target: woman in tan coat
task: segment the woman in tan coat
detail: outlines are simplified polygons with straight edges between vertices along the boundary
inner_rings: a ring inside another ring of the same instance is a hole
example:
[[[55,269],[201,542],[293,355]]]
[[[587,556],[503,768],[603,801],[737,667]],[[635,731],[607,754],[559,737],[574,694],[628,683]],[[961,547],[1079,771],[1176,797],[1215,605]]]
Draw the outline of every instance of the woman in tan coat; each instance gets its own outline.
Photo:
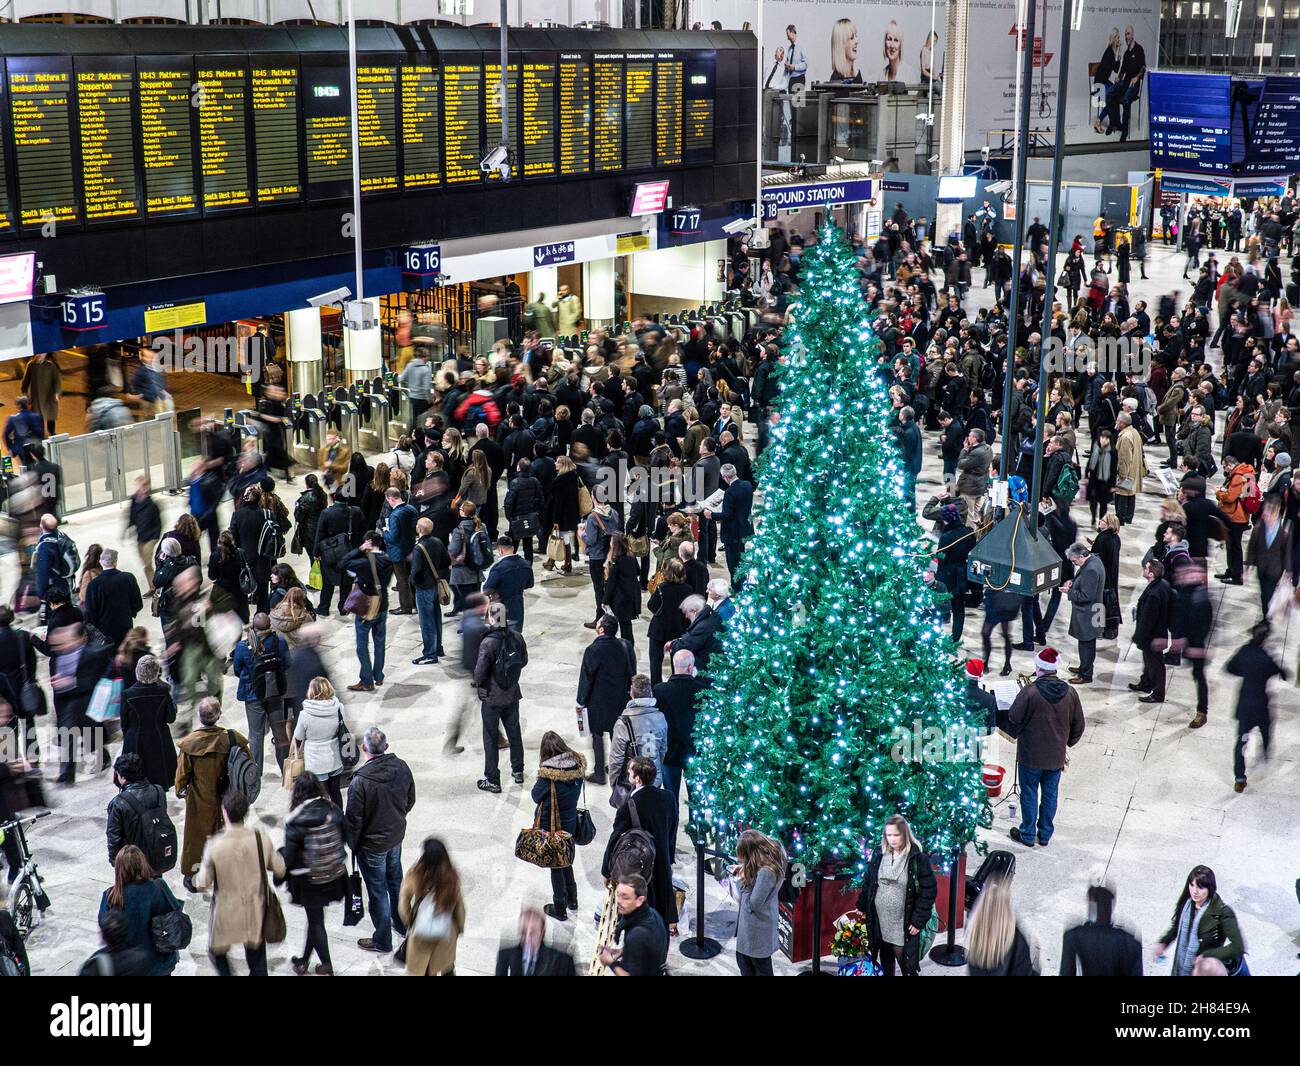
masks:
[[[452,976],[454,971],[457,942],[465,927],[465,910],[458,875],[441,840],[432,837],[425,840],[421,857],[407,872],[401,884],[398,911],[408,930],[405,948],[407,973],[416,976]]]
[[[210,957],[220,976],[231,976],[227,955],[233,946],[242,944],[250,976],[267,976],[265,919],[268,889],[265,873],[269,870],[278,882],[285,878],[285,861],[264,830],[245,826],[249,800],[241,793],[231,790],[223,798],[224,829],[208,841],[196,881],[199,889],[213,889],[208,948]],[[272,941],[279,942],[285,936],[282,914]]]

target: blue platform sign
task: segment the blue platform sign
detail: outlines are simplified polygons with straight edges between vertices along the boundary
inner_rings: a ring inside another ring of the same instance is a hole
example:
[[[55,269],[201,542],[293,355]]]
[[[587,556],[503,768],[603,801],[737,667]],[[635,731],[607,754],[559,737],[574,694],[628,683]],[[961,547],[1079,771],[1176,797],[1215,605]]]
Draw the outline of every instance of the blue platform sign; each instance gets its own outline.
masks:
[[[533,261],[535,267],[560,264],[573,262],[575,258],[575,242],[569,241],[537,246],[533,247]]]
[[[763,190],[763,219],[774,219],[780,210],[794,211],[805,208],[837,206],[870,201],[877,196],[875,180],[868,178],[853,178],[842,180],[834,180],[769,187]]]
[[[403,273],[424,276],[439,276],[441,271],[441,249],[439,244],[433,243],[411,246],[406,249],[403,261]]]
[[[88,292],[63,295],[60,306],[62,327],[66,330],[74,332],[81,332],[105,328],[107,307],[106,295],[102,292]]]

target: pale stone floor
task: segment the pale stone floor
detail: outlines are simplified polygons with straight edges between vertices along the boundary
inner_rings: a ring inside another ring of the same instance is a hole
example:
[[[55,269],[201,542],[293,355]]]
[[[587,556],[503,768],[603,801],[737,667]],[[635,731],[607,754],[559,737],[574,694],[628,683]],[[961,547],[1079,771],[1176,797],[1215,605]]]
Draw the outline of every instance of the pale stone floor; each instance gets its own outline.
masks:
[[[1273,687],[1277,722],[1272,760],[1261,763],[1257,737],[1249,748],[1250,787],[1243,796],[1232,793],[1231,754],[1236,683],[1219,670],[1256,615],[1256,588],[1229,589],[1212,581],[1216,613],[1210,723],[1198,732],[1187,729],[1194,689],[1186,667],[1173,672],[1167,703],[1141,706],[1125,686],[1140,672],[1140,660],[1129,644],[1129,615],[1119,641],[1100,645],[1095,685],[1081,691],[1089,725],[1065,776],[1052,847],[1025,851],[1005,837],[1013,822],[1002,805],[985,840],[1017,854],[1016,901],[1021,924],[1038,948],[1045,973],[1057,971],[1061,932],[1081,918],[1089,873],[1103,868],[1119,889],[1119,916],[1150,945],[1166,926],[1185,873],[1199,862],[1215,868],[1223,896],[1238,912],[1255,974],[1294,974],[1300,917],[1294,892],[1300,756],[1299,698],[1290,684]],[[528,594],[525,631],[533,656],[524,677],[523,713],[528,775],[525,786],[511,785],[503,752],[505,791],[496,797],[474,789],[482,768],[476,714],[469,719],[463,755],[443,754],[444,730],[467,691],[440,667],[413,667],[419,629],[414,617],[389,619],[387,684],[374,694],[344,696],[353,727],[377,724],[388,733],[393,750],[412,766],[420,799],[410,818],[405,859],[412,862],[425,835],[444,838],[464,880],[469,926],[459,948],[458,973],[492,973],[497,947],[513,927],[521,902],[549,899],[548,874],[513,859],[513,838],[533,817],[529,795],[541,733],[553,728],[574,740],[573,698],[591,600],[586,568],[570,577],[548,575],[538,565],[538,586]],[[107,773],[67,789],[49,787],[56,814],[41,821],[31,838],[54,905],[28,944],[39,974],[72,974],[97,944],[96,914],[100,895],[112,882],[104,848],[104,808],[113,790]],[[604,789],[590,788],[588,797],[600,834],[576,861],[583,915],[551,931],[560,942],[570,938],[583,973],[595,942],[592,913],[602,898],[598,861],[612,816]],[[669,965],[675,974],[733,974],[734,905],[709,881],[706,930],[723,938],[724,954],[708,963],[690,962],[673,945]],[[398,974],[401,967],[358,950],[354,938],[369,933],[369,919],[356,931],[343,928],[339,907],[328,916],[335,969],[347,974]],[[1122,581],[1129,591],[1140,583],[1139,562],[1154,530],[1159,488],[1149,482],[1134,527],[1124,530]],[[204,951],[208,903],[203,896],[185,896],[176,873],[167,876],[195,919],[196,937],[176,973],[213,973]],[[120,544],[121,517],[106,509],[74,516],[69,528],[80,544]],[[331,620],[327,660],[337,683],[356,680],[352,625]],[[1149,281],[1132,287],[1153,304],[1158,294],[1178,287],[1183,258],[1155,247]],[[277,785],[269,743],[266,784],[255,815],[277,835],[289,798]],[[271,949],[272,972],[290,974],[289,956],[300,951],[305,924],[301,911],[286,902],[290,941]],[[938,483],[939,462],[932,442],[927,442],[926,468],[917,495],[923,501]],[[1300,625],[1277,635],[1273,643],[1292,669],[1300,640]],[[1068,664],[1075,654],[1063,609],[1050,634]],[[225,689],[229,725],[245,728],[232,677]],[[988,760],[1010,767],[1015,760],[1010,743],[998,740]],[[978,655],[979,615],[967,621],[967,650]],[[688,851],[676,871],[694,890],[694,863]],[[159,497],[169,522],[180,511],[183,497]],[[1032,670],[1030,654],[1015,652],[1016,672]],[[986,304],[989,290],[974,289],[974,306]],[[2,593],[11,592],[13,573],[4,574]],[[927,975],[951,972],[926,962]],[[1147,460],[1153,466],[1164,458],[1152,448]],[[778,956],[778,973],[796,971]],[[172,799],[173,817],[180,823],[181,804]],[[137,565],[133,551],[123,551],[127,566]],[[636,634],[644,648],[645,618]]]

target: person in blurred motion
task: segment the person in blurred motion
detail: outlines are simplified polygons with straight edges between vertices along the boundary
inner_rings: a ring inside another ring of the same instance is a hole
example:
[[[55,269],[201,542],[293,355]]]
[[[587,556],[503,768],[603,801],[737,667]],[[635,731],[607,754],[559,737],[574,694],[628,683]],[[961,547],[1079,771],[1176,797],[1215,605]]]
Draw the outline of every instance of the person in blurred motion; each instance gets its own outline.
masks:
[[[991,880],[985,884],[969,917],[966,932],[966,951],[969,976],[1033,976],[1037,974],[1029,942],[1017,926],[1012,905],[1009,882]]]
[[[1067,930],[1063,936],[1060,970],[1060,976],[1134,977],[1143,975],[1141,942],[1128,931],[1113,924],[1115,892],[1108,884],[1096,883],[1089,886],[1087,894],[1088,918],[1086,922]]]
[[[54,707],[60,732],[60,764],[59,783],[72,784],[75,780],[79,746],[85,738],[84,760],[98,772],[111,765],[111,757],[103,743],[104,727],[88,718],[86,712],[96,685],[105,676],[114,651],[112,645],[91,643],[82,622],[50,629],[48,642],[51,684],[54,694]]]
[[[518,944],[501,948],[498,952],[495,975],[499,977],[511,976],[566,977],[576,976],[574,961],[570,954],[545,944],[545,915],[534,907],[526,906],[521,909],[518,928]]]
[[[163,879],[155,873],[141,849],[129,843],[119,851],[114,862],[114,884],[102,894],[99,913],[100,917],[113,912],[121,913],[127,920],[127,948],[143,948],[148,954],[150,964],[145,976],[167,976],[175,969],[180,955],[175,951],[160,952],[155,948],[151,930],[153,919],[183,908]]]
[[[334,975],[323,913],[327,906],[344,898],[347,890],[342,810],[328,796],[322,783],[309,769],[295,780],[284,828],[285,843],[281,850],[288,876],[288,883],[292,901],[303,908],[307,918],[306,942],[301,956],[290,959],[294,972],[299,975],[307,974],[313,950],[320,961],[313,973],[323,976]]]
[[[208,839],[222,827],[221,788],[232,740],[251,754],[247,740],[236,731],[217,726],[221,716],[221,700],[207,696],[198,704],[199,727],[178,743],[179,756],[174,784],[176,796],[186,801],[181,861],[184,888],[191,892],[199,891],[193,878],[200,865]]]
[[[748,829],[742,832],[737,844],[737,863],[730,870],[739,904],[736,943],[736,959],[741,976],[773,976],[772,957],[779,948],[778,935],[778,894],[785,879],[788,865],[785,851],[779,841],[756,830]]]
[[[78,972],[78,977],[101,976],[113,976],[130,977],[149,976],[154,964],[150,951],[143,946],[131,946],[129,942],[130,930],[127,917],[122,911],[109,909],[100,913],[99,924],[102,946],[91,955]]]
[[[665,976],[669,937],[667,929],[658,912],[648,904],[646,881],[638,874],[632,873],[618,877],[615,893],[615,903],[619,915],[615,931],[616,945],[602,945],[598,950],[598,959],[617,976]]]
[[[407,974],[415,976],[454,976],[457,943],[466,926],[466,913],[459,876],[442,841],[431,836],[424,841],[421,855],[402,880],[397,914],[410,932],[405,948]]]
[[[1235,913],[1217,893],[1217,880],[1213,870],[1198,864],[1189,874],[1174,909],[1171,924],[1155,947],[1153,953],[1157,962],[1163,961],[1170,947],[1175,949],[1171,976],[1229,976],[1250,975],[1245,960],[1245,947]]]
[[[571,835],[577,832],[577,810],[586,770],[586,762],[583,756],[571,749],[560,735],[548,730],[541,739],[537,777],[532,790],[532,798],[537,807],[541,826],[549,830],[553,823]],[[567,921],[567,910],[576,910],[578,906],[576,881],[572,864],[567,867],[550,869],[553,901],[543,907],[546,914],[558,921]],[[555,795],[555,810],[551,809],[552,787]]]

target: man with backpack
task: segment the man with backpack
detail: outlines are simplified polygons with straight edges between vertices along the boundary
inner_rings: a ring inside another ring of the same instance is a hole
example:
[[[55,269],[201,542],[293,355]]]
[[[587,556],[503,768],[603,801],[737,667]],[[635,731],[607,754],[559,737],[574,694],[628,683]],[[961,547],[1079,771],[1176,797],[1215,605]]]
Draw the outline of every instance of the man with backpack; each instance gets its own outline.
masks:
[[[676,898],[672,883],[671,842],[674,802],[665,789],[656,786],[657,772],[653,761],[638,756],[630,764],[628,775],[632,790],[628,799],[616,814],[604,855],[601,873],[608,885],[613,878],[621,879],[630,872],[647,878],[649,903],[670,929],[677,924]]]
[[[517,785],[524,782],[524,752],[519,715],[520,690],[519,681],[523,668],[528,662],[528,650],[523,636],[509,627],[505,603],[488,604],[486,615],[487,630],[480,645],[473,678],[480,700],[485,767],[484,777],[476,783],[480,791],[501,793],[498,739],[499,727],[505,730],[509,746],[512,779]]]
[[[35,581],[35,595],[47,606],[51,589],[57,589],[69,595],[81,563],[79,551],[70,537],[59,528],[59,519],[52,514],[44,514],[40,521],[41,534],[37,542],[34,557]]]
[[[391,613],[402,615],[415,614],[416,607],[410,579],[411,569],[411,556],[417,541],[416,525],[419,517],[416,508],[404,499],[401,490],[389,487],[384,495],[390,509],[384,536],[386,553],[395,573],[395,584],[399,599],[399,609]]]
[[[120,792],[109,802],[107,810],[106,829],[109,863],[113,864],[122,848],[133,844],[143,852],[155,874],[160,876],[176,865],[178,858],[176,831],[167,811],[165,789],[145,779],[143,762],[137,753],[119,755],[113,765],[113,782]]]
[[[284,716],[287,687],[286,674],[289,652],[288,645],[284,638],[272,630],[269,615],[260,612],[253,617],[250,629],[236,645],[233,653],[232,670],[238,678],[237,698],[244,703],[249,732],[248,736],[251,756],[258,771],[263,767],[264,743],[271,722],[280,720]]]
[[[631,680],[628,705],[614,725],[607,772],[616,799],[624,802],[631,789],[629,772],[632,761],[640,756],[654,762],[657,780],[663,780],[663,759],[667,749],[668,726],[664,713],[658,709],[648,675],[637,673]]]
[[[360,509],[348,501],[339,491],[331,496],[332,502],[322,513],[316,527],[315,539],[310,554],[321,562],[322,585],[317,612],[322,619],[329,616],[336,586],[339,593],[339,616],[347,615],[343,605],[351,591],[352,583],[351,575],[341,569],[341,562],[356,548],[366,520]]]
[[[234,730],[220,728],[221,702],[217,697],[206,697],[199,702],[197,712],[200,726],[177,743],[178,757],[174,793],[186,803],[181,854],[181,869],[184,887],[191,892],[199,891],[193,879],[202,862],[206,841],[221,829],[223,824],[221,797],[231,785],[232,747],[242,753],[242,765],[253,766],[247,739]]]
[[[354,692],[369,692],[383,685],[386,647],[386,625],[389,606],[388,585],[393,572],[392,565],[384,551],[383,533],[375,529],[365,535],[360,548],[346,556],[340,566],[341,571],[350,575],[356,590],[364,594],[365,604],[353,611],[357,658],[360,670],[358,682],[348,688]],[[373,659],[370,651],[373,640]]]

